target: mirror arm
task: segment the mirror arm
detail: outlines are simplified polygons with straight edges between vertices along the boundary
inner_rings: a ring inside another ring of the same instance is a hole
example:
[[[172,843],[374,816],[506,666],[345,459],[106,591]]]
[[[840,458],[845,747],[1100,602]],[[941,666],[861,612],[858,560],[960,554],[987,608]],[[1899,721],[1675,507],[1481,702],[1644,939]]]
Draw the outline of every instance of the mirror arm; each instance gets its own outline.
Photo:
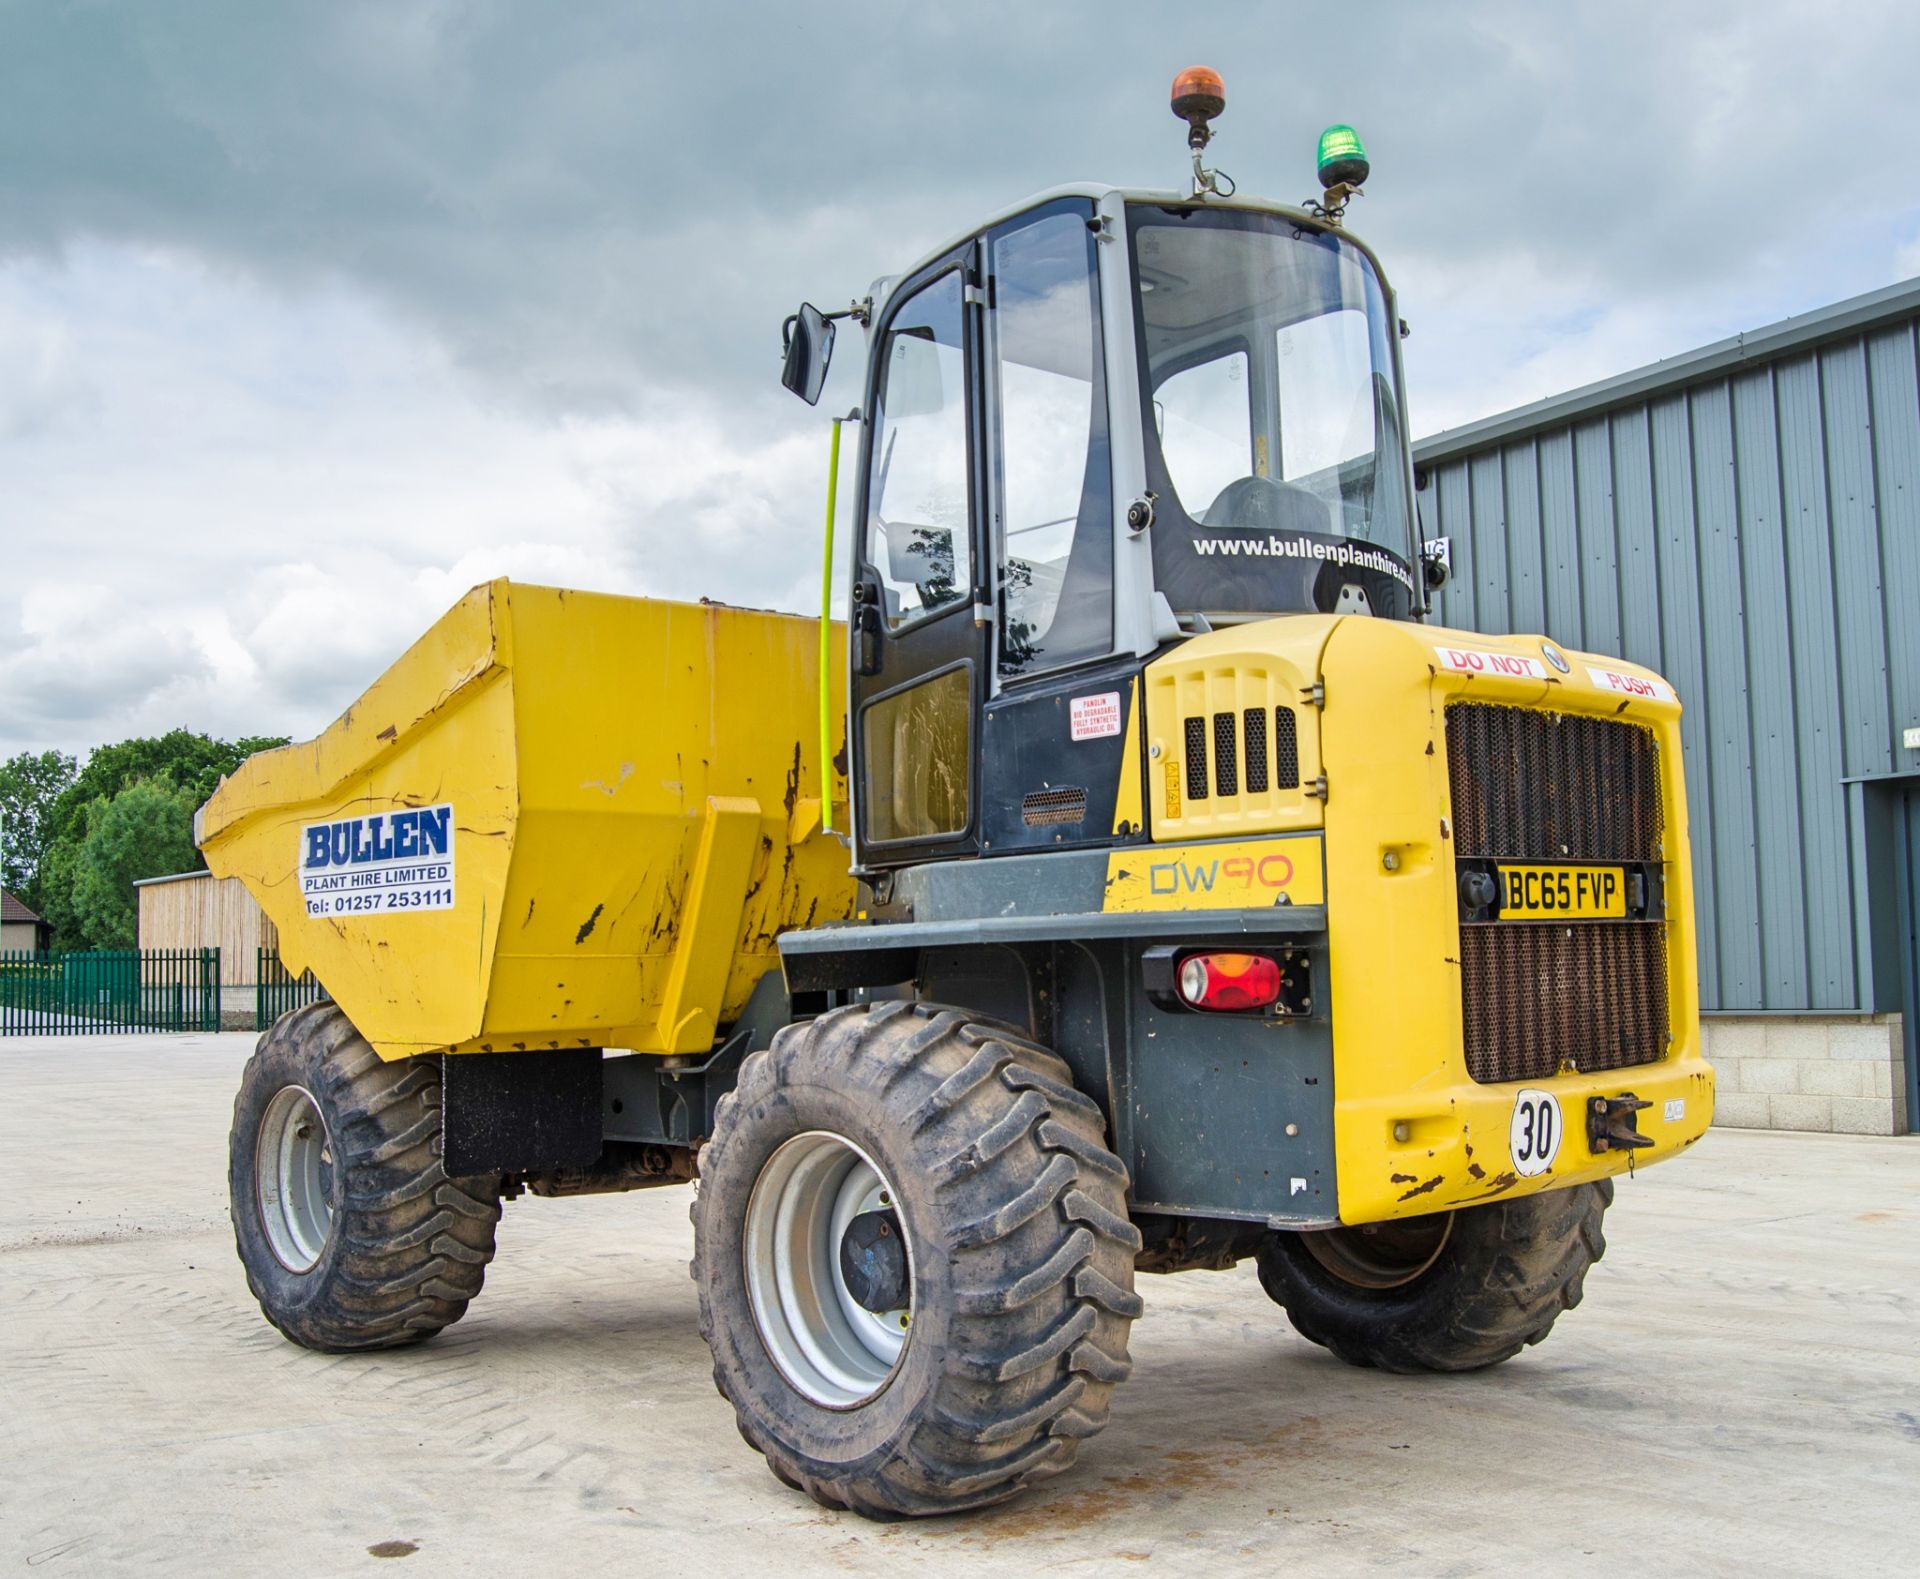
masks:
[[[846,318],[850,318],[857,322],[863,329],[871,326],[873,304],[872,297],[868,296],[850,304],[848,308],[823,314],[824,319],[829,321]]]

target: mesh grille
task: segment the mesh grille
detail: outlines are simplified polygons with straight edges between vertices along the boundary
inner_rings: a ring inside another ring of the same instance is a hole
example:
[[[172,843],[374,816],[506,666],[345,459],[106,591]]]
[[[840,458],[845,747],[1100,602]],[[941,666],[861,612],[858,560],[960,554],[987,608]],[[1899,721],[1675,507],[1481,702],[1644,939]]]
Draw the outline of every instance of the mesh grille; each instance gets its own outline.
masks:
[[[1665,1054],[1668,1017],[1664,928],[1649,922],[1589,922],[1572,924],[1494,923],[1462,927],[1463,1004],[1468,1071],[1477,1083],[1546,1079],[1567,1063],[1583,1074],[1656,1062]]]
[[[1051,790],[1031,792],[1024,796],[1022,807],[1023,821],[1028,827],[1074,824],[1084,821],[1087,804],[1086,788],[1061,788]]]
[[[1292,708],[1282,706],[1275,709],[1275,745],[1276,767],[1275,781],[1278,787],[1289,789],[1299,788],[1300,781],[1297,732],[1297,716]]]
[[[1183,721],[1185,749],[1184,769],[1187,800],[1193,801],[1268,793],[1272,789],[1297,790],[1301,784],[1296,710],[1284,705],[1271,709],[1271,727],[1266,706],[1234,710],[1187,716]]]
[[[1666,1054],[1668,1034],[1666,930],[1658,921],[1494,922],[1461,925],[1463,1021],[1469,1073],[1482,1084],[1547,1078],[1563,1067],[1592,1072],[1657,1062]],[[1625,722],[1482,704],[1458,704],[1448,710],[1446,725],[1456,851],[1460,857],[1513,861],[1659,862],[1662,827],[1658,741],[1650,730]]]
[[[1208,799],[1208,777],[1206,753],[1206,724],[1203,718],[1197,716],[1184,719],[1187,798],[1191,801]]]
[[[1461,856],[1543,860],[1658,861],[1662,826],[1656,737],[1649,729],[1625,722],[1483,704],[1458,704],[1448,710],[1446,725],[1457,851]]]
[[[1269,786],[1269,763],[1265,708],[1245,708],[1243,716],[1246,791],[1251,794],[1265,793]]]
[[[1232,712],[1218,712],[1213,715],[1213,730],[1216,788],[1220,796],[1232,796],[1239,793],[1236,717]]]

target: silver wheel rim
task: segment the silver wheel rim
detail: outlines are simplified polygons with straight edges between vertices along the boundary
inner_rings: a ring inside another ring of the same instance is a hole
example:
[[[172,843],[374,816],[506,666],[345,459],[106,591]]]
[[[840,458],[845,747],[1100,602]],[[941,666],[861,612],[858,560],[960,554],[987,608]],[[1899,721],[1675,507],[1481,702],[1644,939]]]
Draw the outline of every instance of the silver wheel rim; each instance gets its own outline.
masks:
[[[306,1273],[317,1263],[325,1249],[332,1225],[333,1159],[331,1141],[316,1102],[304,1088],[289,1085],[276,1093],[265,1112],[256,1147],[256,1185],[261,1220],[274,1256],[291,1272]]]
[[[829,1409],[853,1409],[881,1393],[898,1367],[911,1329],[913,1298],[912,1243],[902,1234],[909,1275],[908,1305],[879,1314],[864,1309],[849,1290],[839,1262],[842,1238],[855,1217],[874,1210],[898,1212],[896,1191],[870,1158],[856,1145],[831,1132],[809,1131],[784,1142],[762,1166],[747,1205],[743,1250],[748,1299],[763,1345],[786,1381],[810,1400]]]

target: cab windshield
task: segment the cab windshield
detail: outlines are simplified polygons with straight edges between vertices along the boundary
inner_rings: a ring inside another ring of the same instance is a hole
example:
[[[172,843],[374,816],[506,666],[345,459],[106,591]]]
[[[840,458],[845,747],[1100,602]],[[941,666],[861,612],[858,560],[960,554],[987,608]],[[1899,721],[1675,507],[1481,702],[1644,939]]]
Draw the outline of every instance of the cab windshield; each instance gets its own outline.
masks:
[[[1135,210],[1131,230],[1144,376],[1165,477],[1187,522],[1198,532],[1226,533],[1231,552],[1253,554],[1246,533],[1305,534],[1378,546],[1393,554],[1392,578],[1401,581],[1411,543],[1403,438],[1386,304],[1377,276],[1362,252],[1335,235],[1298,226],[1283,216],[1246,211],[1155,207]]]

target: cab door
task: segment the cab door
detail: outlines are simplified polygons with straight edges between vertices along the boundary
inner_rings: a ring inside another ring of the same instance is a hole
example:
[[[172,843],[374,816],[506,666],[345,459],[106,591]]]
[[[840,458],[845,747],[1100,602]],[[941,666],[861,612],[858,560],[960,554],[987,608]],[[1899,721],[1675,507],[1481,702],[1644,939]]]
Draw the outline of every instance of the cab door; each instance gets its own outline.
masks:
[[[870,367],[867,465],[862,484],[851,619],[852,730],[859,865],[872,868],[971,854],[978,849],[977,732],[990,630],[991,600],[983,576],[980,467],[978,247],[970,243],[908,281],[891,296],[878,323]]]
[[[996,572],[997,633],[990,697],[981,726],[981,851],[991,855],[1120,841],[1142,832],[1137,790],[1138,767],[1126,750],[1137,705],[1138,657],[1115,652],[1114,567],[1116,520],[1098,264],[1099,228],[1092,200],[1064,197],[994,226],[984,238],[987,297],[982,348],[990,538]]]

